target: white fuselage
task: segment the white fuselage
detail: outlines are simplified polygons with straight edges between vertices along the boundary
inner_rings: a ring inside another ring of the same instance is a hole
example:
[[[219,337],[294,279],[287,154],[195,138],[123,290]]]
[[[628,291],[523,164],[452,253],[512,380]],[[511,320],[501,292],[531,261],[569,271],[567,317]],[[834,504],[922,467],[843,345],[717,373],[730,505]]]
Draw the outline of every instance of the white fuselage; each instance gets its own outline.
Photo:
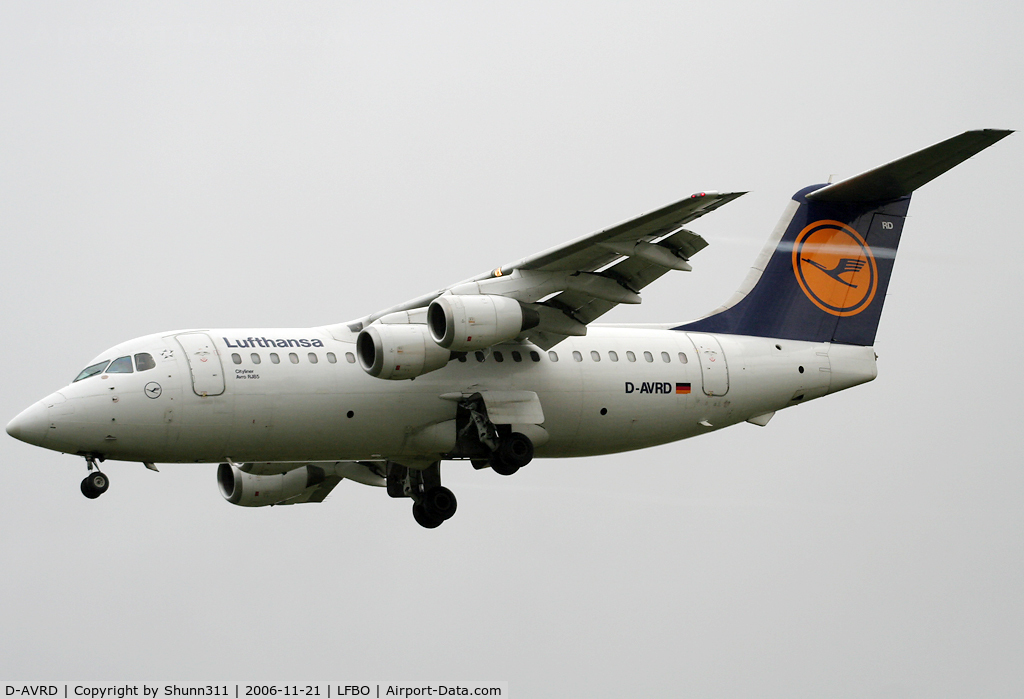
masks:
[[[96,359],[105,361],[146,351],[155,359],[155,368],[129,373],[103,373],[75,382],[31,407],[19,419],[29,441],[57,451],[144,462],[300,461],[438,458],[419,438],[424,428],[454,419],[458,405],[449,396],[484,391],[535,392],[542,407],[547,441],[537,445],[537,457],[570,457],[627,451],[687,438],[743,421],[769,416],[774,411],[874,379],[876,371],[873,348],[731,335],[705,335],[655,328],[592,325],[585,337],[569,337],[548,352],[528,344],[506,343],[491,348],[480,362],[474,353],[413,380],[391,381],[370,377],[355,360],[355,342],[336,339],[324,329],[218,329],[150,335],[118,345]],[[193,343],[212,341],[213,352],[186,355],[180,336]]]

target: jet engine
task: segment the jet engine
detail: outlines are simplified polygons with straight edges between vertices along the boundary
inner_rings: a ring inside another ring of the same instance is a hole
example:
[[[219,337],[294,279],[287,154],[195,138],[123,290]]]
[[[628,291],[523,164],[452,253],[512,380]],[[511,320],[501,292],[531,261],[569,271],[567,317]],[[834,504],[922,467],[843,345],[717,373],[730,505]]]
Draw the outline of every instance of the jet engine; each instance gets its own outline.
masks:
[[[370,375],[378,378],[395,380],[410,379],[444,367],[451,358],[451,351],[441,347],[432,340],[425,324],[373,324],[361,331],[357,338],[357,354],[361,367]]]
[[[323,468],[308,464],[288,471],[282,474],[268,475],[258,475],[244,472],[229,463],[221,463],[218,468],[217,479],[222,496],[229,502],[240,506],[253,507],[282,504],[307,490],[323,483],[327,475]]]
[[[515,299],[492,295],[443,295],[434,300],[427,309],[427,322],[431,336],[438,345],[456,352],[464,352],[483,349],[499,343],[511,340],[524,331],[537,326],[540,322],[540,316],[535,310],[524,307]]]

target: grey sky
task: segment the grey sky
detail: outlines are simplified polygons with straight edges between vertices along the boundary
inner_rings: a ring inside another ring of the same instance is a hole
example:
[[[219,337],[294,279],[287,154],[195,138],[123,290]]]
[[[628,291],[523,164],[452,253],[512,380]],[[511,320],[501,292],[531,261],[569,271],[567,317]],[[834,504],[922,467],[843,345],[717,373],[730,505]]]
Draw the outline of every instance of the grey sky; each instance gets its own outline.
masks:
[[[51,680],[508,680],[513,696],[1019,696],[1024,687],[1024,547],[1020,266],[1024,248],[1018,216],[1024,143],[1017,133],[915,193],[878,338],[879,380],[780,414],[764,430],[747,424],[689,441],[625,455],[534,463],[511,479],[450,464],[444,472],[460,503],[458,517],[434,532],[414,525],[407,502],[346,482],[322,506],[245,510],[220,499],[212,466],[166,466],[156,475],[135,464],[110,464],[111,490],[97,502],[81,497],[82,460],[0,438],[6,496],[0,521],[0,678]],[[1024,128],[1022,8],[1008,3],[280,3],[5,3],[0,9],[0,215],[5,380],[0,405],[2,421],[69,381],[99,351],[136,335],[185,327],[308,326],[355,318],[708,188],[752,192],[693,225],[710,243],[689,274],[673,273],[645,291],[643,306],[616,309],[610,321],[685,321],[721,304],[739,284],[793,191],[832,175],[847,176],[972,128]]]

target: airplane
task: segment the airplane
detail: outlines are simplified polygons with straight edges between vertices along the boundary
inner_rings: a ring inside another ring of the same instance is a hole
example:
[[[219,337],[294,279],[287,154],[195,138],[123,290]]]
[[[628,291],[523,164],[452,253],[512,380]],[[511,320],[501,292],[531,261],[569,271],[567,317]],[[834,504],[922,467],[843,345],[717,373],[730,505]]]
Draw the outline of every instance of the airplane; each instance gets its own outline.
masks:
[[[839,182],[808,186],[795,193],[745,280],[729,300],[700,319],[685,323],[597,324],[593,322],[619,304],[638,304],[641,290],[670,271],[691,271],[691,259],[709,244],[684,226],[744,194],[703,191],[641,216],[355,320],[313,328],[191,329],[153,334],[123,342],[99,354],[67,385],[24,410],[5,427],[12,437],[40,447],[84,457],[88,469],[80,491],[92,500],[108,490],[109,480],[98,465],[106,460],[135,461],[157,471],[156,463],[216,463],[219,492],[232,504],[250,507],[322,502],[342,479],[384,488],[391,498],[410,498],[415,522],[433,529],[456,514],[457,498],[441,481],[441,462],[459,459],[508,477],[539,458],[577,457],[625,452],[693,437],[744,422],[765,426],[777,411],[873,380],[876,376],[875,336],[912,192],[1013,132],[987,129],[967,132]]]

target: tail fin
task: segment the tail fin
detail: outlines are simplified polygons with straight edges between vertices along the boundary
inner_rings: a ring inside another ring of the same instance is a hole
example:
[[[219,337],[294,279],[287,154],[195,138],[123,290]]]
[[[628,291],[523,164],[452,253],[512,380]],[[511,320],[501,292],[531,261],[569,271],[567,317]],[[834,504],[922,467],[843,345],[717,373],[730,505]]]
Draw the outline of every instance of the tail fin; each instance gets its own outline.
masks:
[[[873,344],[912,191],[1013,132],[1002,130],[977,130],[964,133],[877,168],[834,184],[810,186],[796,193],[743,285],[725,305],[704,318],[675,329],[869,346]]]

